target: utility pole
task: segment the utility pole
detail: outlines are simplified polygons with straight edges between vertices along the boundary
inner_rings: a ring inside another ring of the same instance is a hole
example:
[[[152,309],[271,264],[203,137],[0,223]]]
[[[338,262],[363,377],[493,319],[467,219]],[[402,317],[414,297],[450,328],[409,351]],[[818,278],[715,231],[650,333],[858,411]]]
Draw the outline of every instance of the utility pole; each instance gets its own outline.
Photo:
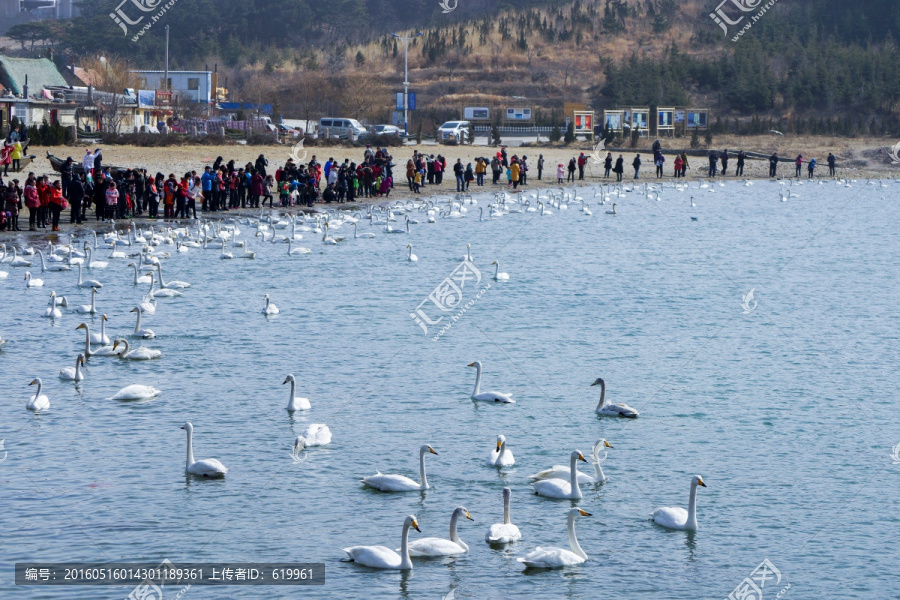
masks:
[[[418,32],[412,36],[402,36],[395,33],[390,34],[395,38],[400,39],[404,41],[405,51],[405,63],[404,86],[404,96],[403,100],[404,118],[404,133],[408,135],[408,120],[409,94],[408,90],[409,86],[408,73],[408,48],[410,40],[411,40],[423,35],[423,32]]]
[[[165,91],[169,91],[169,30],[169,25],[166,25],[165,28],[166,37],[165,46],[165,76],[164,81]]]

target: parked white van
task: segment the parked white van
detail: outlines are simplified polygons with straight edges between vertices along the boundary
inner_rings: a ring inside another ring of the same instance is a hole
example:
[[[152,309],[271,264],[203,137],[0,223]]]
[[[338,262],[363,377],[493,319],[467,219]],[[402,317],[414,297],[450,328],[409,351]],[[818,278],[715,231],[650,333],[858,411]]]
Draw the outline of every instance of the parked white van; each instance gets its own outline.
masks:
[[[467,121],[449,121],[440,126],[437,133],[438,142],[446,142],[450,140],[454,140],[458,143],[466,143],[468,140],[470,123]]]
[[[356,137],[364,136],[368,131],[356,120],[345,118],[323,118],[319,120],[319,131],[320,135],[336,136],[343,138],[351,138],[351,133]]]

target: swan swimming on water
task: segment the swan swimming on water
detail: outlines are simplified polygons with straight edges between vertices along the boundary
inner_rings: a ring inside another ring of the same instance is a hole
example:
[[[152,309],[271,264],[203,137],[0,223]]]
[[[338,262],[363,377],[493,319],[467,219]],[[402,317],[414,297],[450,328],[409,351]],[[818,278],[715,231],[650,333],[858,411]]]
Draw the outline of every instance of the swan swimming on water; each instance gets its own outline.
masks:
[[[407,260],[410,262],[416,262],[418,261],[418,257],[412,252],[412,244],[408,244],[407,246],[408,250],[408,255]]]
[[[77,330],[85,329],[85,348],[84,353],[85,357],[89,358],[93,356],[114,356],[118,354],[115,352],[113,346],[104,346],[95,350],[92,350],[91,345],[91,334],[89,326],[85,323],[81,323],[76,329]]]
[[[141,317],[144,310],[139,306],[137,306],[129,312],[136,312],[136,325],[132,337],[139,337],[145,339],[152,339],[156,337],[155,333],[153,330],[146,328],[141,328]]]
[[[509,281],[509,274],[504,272],[503,273],[499,272],[500,264],[496,259],[492,264],[495,265],[495,272],[492,279],[496,281]]]
[[[293,456],[297,457],[302,450],[309,447],[322,446],[331,443],[332,437],[332,433],[327,425],[315,423],[308,426],[304,434],[297,436],[294,442],[293,449]]]
[[[104,314],[101,319],[101,331],[98,333],[90,333],[91,342],[102,345],[106,345],[110,344],[110,338],[106,334],[105,328],[108,317]]]
[[[515,403],[510,394],[502,393],[494,391],[480,392],[480,385],[482,373],[482,364],[478,360],[468,365],[468,367],[476,367],[476,380],[474,389],[471,397],[473,400],[480,401],[504,403]]]
[[[474,521],[466,507],[457,507],[452,513],[450,522],[449,539],[434,537],[422,538],[411,543],[408,547],[409,555],[413,557],[434,557],[459,555],[468,552],[469,547],[458,536],[458,522],[461,517]]]
[[[25,280],[26,288],[30,288],[43,287],[44,281],[40,279],[33,279],[31,273],[26,271],[24,279]]]
[[[409,478],[401,475],[391,474],[384,475],[379,472],[374,475],[362,479],[362,483],[370,487],[386,492],[400,492],[426,490],[430,487],[427,481],[425,466],[425,453],[438,454],[430,445],[422,445],[419,450],[419,472],[420,482],[416,482]]]
[[[267,315],[276,315],[280,312],[278,308],[275,304],[271,302],[268,294],[266,294],[264,298],[265,302],[265,306],[262,310],[262,314]]]
[[[515,464],[515,460],[512,451],[507,448],[505,435],[498,435],[497,438],[496,449],[492,450],[487,460],[488,466],[506,467],[510,467]]]
[[[126,360],[135,360],[140,361],[156,359],[160,358],[163,353],[159,350],[143,347],[139,347],[132,350],[129,349],[129,343],[125,338],[115,339],[113,346],[113,352],[119,355],[119,358]],[[123,351],[115,352],[120,344],[123,346]]]
[[[35,412],[39,412],[48,409],[50,405],[49,397],[41,393],[42,389],[42,381],[40,378],[36,378],[28,385],[37,385],[36,393],[30,397],[26,404],[26,409]]]
[[[95,297],[98,292],[97,288],[91,287],[91,305],[82,305],[77,308],[77,312],[84,314],[90,314],[92,315],[97,313],[95,302]]]
[[[545,548],[537,547],[533,551],[522,557],[517,558],[517,561],[522,563],[531,568],[540,568],[549,569],[558,568],[580,564],[586,561],[588,557],[578,542],[574,529],[575,519],[582,516],[593,516],[580,508],[572,508],[567,513],[567,528],[569,543],[571,550],[555,547],[549,547]]]
[[[186,422],[181,428],[187,431],[187,450],[185,471],[188,474],[206,478],[219,478],[224,477],[228,470],[221,462],[216,459],[204,459],[197,461],[194,460],[192,441],[193,426],[191,422]]]
[[[292,412],[300,410],[309,410],[311,406],[309,399],[302,397],[297,397],[295,394],[296,380],[293,374],[288,374],[282,385],[287,384],[289,381],[291,385],[289,399],[287,407],[288,411]]]
[[[406,517],[403,525],[400,550],[400,554],[384,546],[354,546],[342,549],[348,556],[348,560],[370,568],[400,570],[409,570],[413,568],[408,549],[408,534],[411,527],[421,533],[416,518],[411,515]]]
[[[160,394],[159,390],[151,386],[137,384],[133,384],[122,389],[110,398],[113,400],[137,400],[148,399]]]
[[[601,385],[601,397],[595,411],[598,415],[605,416],[613,416],[631,418],[638,418],[639,412],[626,404],[605,404],[605,396],[606,386],[604,378],[597,378],[591,386]]]
[[[602,461],[599,457],[600,450],[606,448],[613,448],[606,439],[600,439],[594,446],[592,450],[592,461],[595,473],[593,477],[577,471],[578,484],[587,484],[587,485],[604,482],[607,479],[600,466]],[[555,464],[552,468],[541,471],[533,475],[529,476],[529,480],[544,480],[551,479],[570,480],[571,476],[571,472],[570,467]]]
[[[703,481],[701,476],[697,475],[692,478],[690,490],[689,502],[689,506],[687,511],[680,507],[664,507],[654,510],[651,514],[651,519],[657,524],[668,529],[692,531],[696,531],[698,527],[696,512],[696,498],[698,486],[707,487]]]
[[[504,511],[503,523],[496,523],[491,525],[485,537],[485,541],[490,544],[507,544],[518,540],[522,537],[519,528],[510,522],[510,507],[511,489],[505,486],[502,491]]]
[[[570,468],[568,481],[560,479],[541,479],[532,483],[535,494],[546,497],[561,499],[573,499],[577,500],[582,498],[582,494],[578,482],[578,472],[576,466],[576,461],[587,462],[580,451],[576,450],[570,454]]]
[[[96,280],[82,280],[82,266],[79,262],[78,267],[78,279],[77,286],[85,288],[102,288],[102,284]]]
[[[49,304],[47,310],[46,308],[42,316],[49,318],[59,318],[63,315],[60,310],[57,306],[57,303],[55,291],[51,291]]]
[[[84,354],[78,354],[74,367],[65,367],[59,371],[59,378],[63,380],[79,382],[84,380],[84,375],[81,370],[84,365],[84,361],[85,359]]]

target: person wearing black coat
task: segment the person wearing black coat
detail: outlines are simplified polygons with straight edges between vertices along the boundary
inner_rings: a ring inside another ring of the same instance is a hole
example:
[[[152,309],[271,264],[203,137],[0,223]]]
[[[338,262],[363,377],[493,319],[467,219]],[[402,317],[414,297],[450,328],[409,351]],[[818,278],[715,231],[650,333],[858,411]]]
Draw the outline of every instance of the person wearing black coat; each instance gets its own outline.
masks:
[[[73,178],[73,161],[72,157],[68,157],[61,167],[60,169],[61,181],[63,197],[68,199],[68,187]]]
[[[717,173],[717,166],[718,158],[716,152],[713,150],[711,150],[708,156],[709,166],[708,177],[715,177]]]
[[[102,162],[102,154],[101,149],[97,148],[94,155],[94,172],[95,174],[99,173],[103,171]]]
[[[736,175],[737,177],[743,176],[743,172],[745,163],[746,156],[743,150],[738,152],[737,158]]]
[[[71,208],[71,215],[70,222],[74,224],[83,222],[82,213],[82,204],[85,192],[83,184],[80,178],[76,177],[67,182],[66,189],[67,199]]]
[[[604,161],[604,167],[605,171],[604,178],[609,178],[613,163],[613,159],[611,153],[608,153]]]
[[[728,151],[726,148],[720,156],[722,167],[722,174],[723,176],[727,175],[727,171],[729,156]]]
[[[639,179],[639,172],[642,162],[639,154],[637,154],[634,159],[632,165],[634,169],[635,173],[634,175],[634,179]]]
[[[264,155],[260,154],[256,160],[254,165],[258,174],[264,179],[268,176],[266,170],[269,164],[267,159],[265,159]]]
[[[624,159],[621,154],[616,161],[614,171],[617,177],[617,182],[621,182],[623,177],[624,169]]]
[[[777,172],[778,156],[776,151],[769,159],[770,164],[769,177],[777,177]]]

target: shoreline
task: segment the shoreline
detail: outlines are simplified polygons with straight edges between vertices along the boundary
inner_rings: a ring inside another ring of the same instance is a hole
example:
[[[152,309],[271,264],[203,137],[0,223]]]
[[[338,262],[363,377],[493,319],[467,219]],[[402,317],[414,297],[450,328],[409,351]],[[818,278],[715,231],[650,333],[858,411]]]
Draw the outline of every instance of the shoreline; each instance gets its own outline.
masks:
[[[581,188],[599,185],[623,185],[631,183],[656,185],[681,182],[696,183],[707,181],[757,182],[762,181],[794,181],[797,177],[737,177],[732,175],[712,177],[695,175],[679,178],[668,175],[658,179],[653,172],[650,177],[635,179],[626,177],[618,184],[613,175],[608,179],[598,176],[591,177],[586,173],[585,179],[561,184],[545,179],[521,186],[516,190],[506,184],[494,185],[487,181],[483,187],[472,187],[466,192],[455,192],[455,181],[447,182],[434,191],[435,185],[425,186],[426,193],[415,194],[409,191],[405,183],[395,187],[390,196],[365,199],[356,199],[352,202],[338,203],[317,202],[311,207],[297,204],[286,207],[229,209],[229,211],[197,212],[199,220],[221,220],[258,216],[261,211],[295,214],[301,212],[309,214],[320,214],[330,210],[365,211],[369,205],[389,205],[396,201],[429,200],[436,198],[451,198],[458,194],[470,195],[502,193],[530,193],[537,190],[566,188],[570,187]],[[92,214],[83,224],[73,224],[69,222],[70,209],[65,209],[60,218],[60,231],[54,232],[49,228],[32,231],[27,229],[0,232],[0,243],[10,242],[13,237],[40,238],[52,241],[83,231],[97,230],[107,227],[110,223],[95,219]],[[196,222],[194,218],[176,219],[151,219],[146,213],[140,216],[118,219],[113,222],[116,230],[123,231],[132,226],[148,227],[152,224],[158,224],[163,227],[178,227]],[[855,182],[861,179],[874,180],[895,179],[887,173],[875,173],[861,172],[853,175]],[[840,181],[848,178],[839,176],[823,176],[810,180],[804,177],[801,181]],[[19,211],[19,224],[27,223],[28,218],[27,207]]]

